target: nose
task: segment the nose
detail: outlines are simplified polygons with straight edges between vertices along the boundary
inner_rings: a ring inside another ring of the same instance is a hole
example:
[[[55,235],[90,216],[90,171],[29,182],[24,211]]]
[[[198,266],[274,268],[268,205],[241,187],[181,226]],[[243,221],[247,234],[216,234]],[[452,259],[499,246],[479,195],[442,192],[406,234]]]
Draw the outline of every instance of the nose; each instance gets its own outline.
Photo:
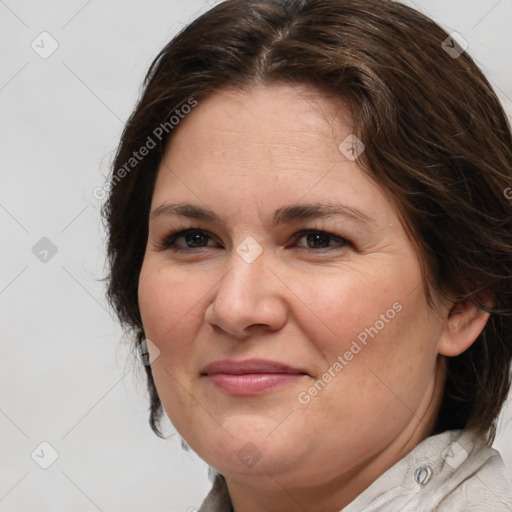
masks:
[[[285,325],[287,318],[287,311],[283,295],[285,286],[267,266],[264,251],[255,261],[248,263],[234,251],[230,261],[230,269],[220,281],[215,292],[212,300],[205,313],[205,323],[215,331],[222,332],[242,341],[252,335],[278,330]]]

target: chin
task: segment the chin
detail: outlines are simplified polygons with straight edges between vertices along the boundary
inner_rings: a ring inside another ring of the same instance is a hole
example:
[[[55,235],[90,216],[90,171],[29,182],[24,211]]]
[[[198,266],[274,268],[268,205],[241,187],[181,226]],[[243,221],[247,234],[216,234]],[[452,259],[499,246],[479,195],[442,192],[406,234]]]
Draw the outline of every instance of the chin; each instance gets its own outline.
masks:
[[[264,420],[259,426],[254,417],[241,422],[231,423],[229,430],[233,435],[229,434],[221,428],[216,429],[215,433],[207,439],[199,432],[194,436],[187,438],[183,436],[191,448],[208,464],[223,475],[234,474],[260,476],[268,477],[269,473],[273,475],[283,475],[293,468],[294,472],[301,465],[308,466],[312,450],[304,442],[304,438],[295,438],[293,434],[283,429],[279,436],[275,432],[269,436],[270,430]],[[237,424],[239,429],[233,429]]]

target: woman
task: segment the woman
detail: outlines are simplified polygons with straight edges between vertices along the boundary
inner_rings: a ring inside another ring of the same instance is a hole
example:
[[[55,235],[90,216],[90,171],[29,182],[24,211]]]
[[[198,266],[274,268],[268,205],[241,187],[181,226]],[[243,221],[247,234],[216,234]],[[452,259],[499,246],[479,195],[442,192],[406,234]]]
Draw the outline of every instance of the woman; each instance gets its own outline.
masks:
[[[186,443],[214,469],[214,485],[200,511],[403,511],[512,510],[512,488],[499,453],[492,449],[496,420],[510,387],[511,336],[512,204],[504,193],[512,179],[512,137],[509,125],[493,89],[465,51],[465,43],[411,8],[386,0],[227,0],[191,23],[162,50],[148,73],[144,92],[126,127],[116,157],[105,215],[108,229],[109,298],[124,325],[132,330],[138,347],[148,352],[146,369],[151,400],[150,422],[156,433],[163,409]]]

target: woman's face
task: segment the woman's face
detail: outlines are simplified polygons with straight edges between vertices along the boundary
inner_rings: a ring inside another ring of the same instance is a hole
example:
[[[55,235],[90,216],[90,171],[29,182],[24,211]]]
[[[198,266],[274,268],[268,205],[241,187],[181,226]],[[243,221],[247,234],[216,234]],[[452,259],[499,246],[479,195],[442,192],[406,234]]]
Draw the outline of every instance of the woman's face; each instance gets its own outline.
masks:
[[[378,475],[428,435],[442,385],[437,356],[444,321],[427,307],[418,257],[387,194],[363,172],[348,150],[351,125],[347,110],[323,100],[304,88],[281,85],[240,92],[219,91],[201,102],[180,124],[161,163],[152,200],[149,236],[139,284],[139,303],[146,336],[161,352],[151,365],[155,383],[167,415],[186,442],[213,467],[232,478],[273,477],[284,486],[321,485],[357,472],[375,471]],[[191,229],[188,234],[170,235]]]

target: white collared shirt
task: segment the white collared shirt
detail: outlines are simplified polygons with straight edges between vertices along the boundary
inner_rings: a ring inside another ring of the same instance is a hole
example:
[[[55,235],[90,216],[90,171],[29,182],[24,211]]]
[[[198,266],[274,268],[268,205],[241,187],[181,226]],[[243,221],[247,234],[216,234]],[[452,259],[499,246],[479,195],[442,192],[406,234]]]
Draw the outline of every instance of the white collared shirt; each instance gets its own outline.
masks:
[[[512,512],[512,483],[499,453],[490,447],[471,430],[451,430],[425,439],[403,458],[385,472],[340,512]],[[233,510],[225,480],[218,474],[213,486],[198,512],[232,512]]]

